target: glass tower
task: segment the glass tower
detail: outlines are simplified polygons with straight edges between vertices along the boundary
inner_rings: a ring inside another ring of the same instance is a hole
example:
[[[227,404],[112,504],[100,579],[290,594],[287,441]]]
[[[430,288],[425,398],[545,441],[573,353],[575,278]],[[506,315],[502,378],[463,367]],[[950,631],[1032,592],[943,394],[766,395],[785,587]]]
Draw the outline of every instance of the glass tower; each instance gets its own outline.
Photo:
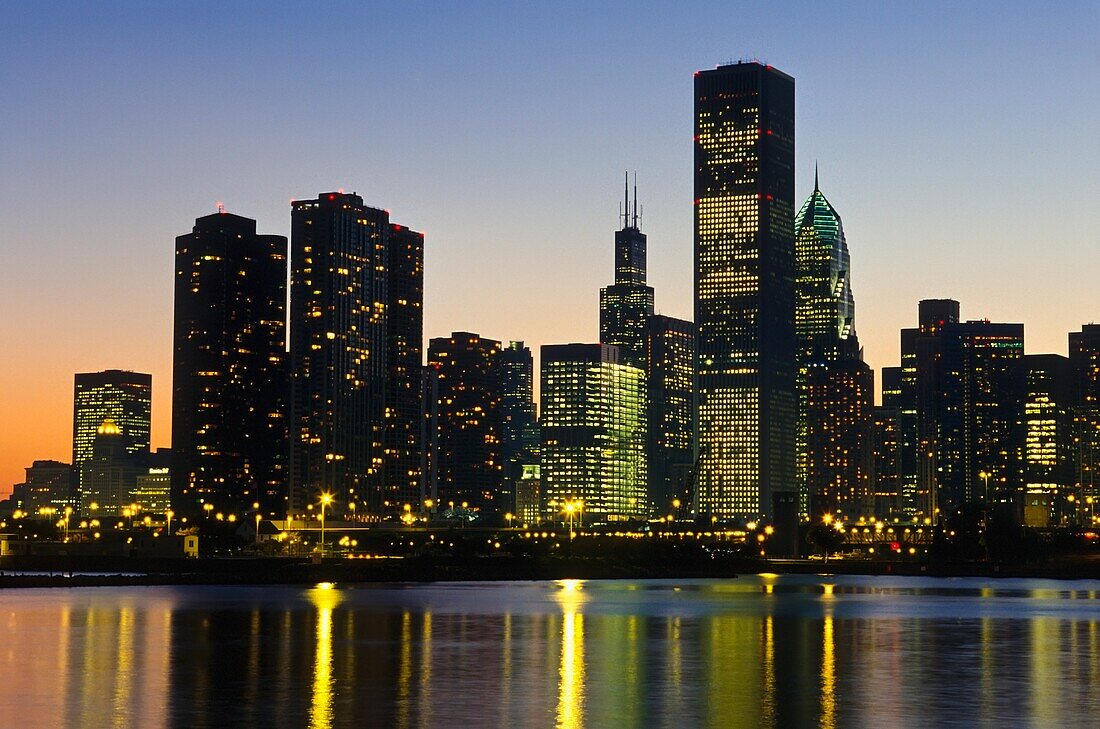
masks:
[[[585,523],[641,518],[647,516],[646,411],[645,371],[622,361],[620,349],[612,345],[588,344],[544,345],[541,349],[541,506],[545,518],[563,520],[565,504],[580,502],[579,512]]]
[[[813,190],[795,218],[796,290],[796,331],[798,339],[798,471],[803,511],[816,515],[843,505],[848,513],[872,513],[874,506],[871,498],[873,374],[863,360],[855,330],[855,302],[852,290],[850,260],[842,220],[820,190],[816,169]]]
[[[694,181],[695,197],[695,320],[698,330],[698,513],[725,519],[770,514],[774,495],[797,490],[795,447],[797,418],[794,277],[794,236],[795,86],[793,77],[756,62],[743,62],[696,73],[694,81],[695,99]]]

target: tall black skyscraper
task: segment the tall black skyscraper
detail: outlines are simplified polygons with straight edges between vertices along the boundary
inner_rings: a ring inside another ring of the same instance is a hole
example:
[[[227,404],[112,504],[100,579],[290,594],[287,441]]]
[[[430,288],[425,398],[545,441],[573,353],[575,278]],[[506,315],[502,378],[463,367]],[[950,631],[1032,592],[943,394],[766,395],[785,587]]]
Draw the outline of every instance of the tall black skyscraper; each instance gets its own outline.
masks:
[[[400,225],[391,224],[386,244],[387,274],[386,313],[387,373],[383,444],[383,478],[380,496],[384,511],[387,502],[394,513],[406,503],[419,505],[421,500],[422,447],[423,287],[424,235]]]
[[[387,236],[390,225],[388,212],[366,206],[359,195],[332,192],[292,203],[290,354],[291,364],[290,473],[289,510],[299,515],[324,492],[333,494],[335,514],[379,508],[375,495],[381,475],[387,374],[386,366]]]
[[[624,202],[623,227],[615,233],[615,283],[600,290],[600,343],[618,345],[623,362],[645,369],[646,319],[654,313],[654,290],[646,284],[647,268],[647,239],[639,228],[638,204],[636,186],[632,209],[628,185],[624,185]]]
[[[176,238],[172,435],[172,503],[175,510],[193,516],[202,513],[202,503],[212,503],[219,512],[242,514],[258,502],[266,514],[285,514],[286,404],[285,333],[287,242],[284,236],[256,234],[256,220],[221,212],[196,219],[192,232]]]
[[[698,414],[699,441],[698,512],[725,518],[770,514],[773,495],[795,489],[795,447],[797,408],[795,388],[796,353],[794,279],[795,79],[769,66],[749,61],[700,72],[695,75],[695,319],[698,330]]]

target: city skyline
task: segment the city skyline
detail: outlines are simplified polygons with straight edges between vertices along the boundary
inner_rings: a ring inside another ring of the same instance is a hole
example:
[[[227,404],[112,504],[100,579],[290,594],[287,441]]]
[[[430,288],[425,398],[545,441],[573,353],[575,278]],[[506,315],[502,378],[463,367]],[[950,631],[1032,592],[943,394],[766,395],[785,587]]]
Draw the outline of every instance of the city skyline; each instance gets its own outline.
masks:
[[[281,127],[262,126],[258,145],[243,126],[257,112],[229,114],[224,127],[171,124],[169,116],[209,93],[226,94],[258,70],[236,53],[215,53],[225,77],[203,66],[166,68],[171,94],[139,98],[162,83],[127,61],[126,52],[99,52],[90,78],[63,75],[56,64],[34,64],[84,21],[100,30],[89,43],[112,43],[102,24],[118,17],[83,18],[78,8],[62,23],[48,9],[24,17],[23,30],[42,44],[4,43],[5,67],[29,70],[24,78],[5,77],[14,108],[49,110],[33,84],[85,105],[67,121],[35,126],[34,115],[12,119],[1,181],[7,202],[0,214],[0,239],[17,251],[2,274],[4,365],[0,415],[8,424],[0,441],[0,494],[6,493],[33,459],[67,459],[71,447],[71,374],[115,368],[153,373],[153,447],[170,445],[172,239],[222,200],[230,211],[256,220],[266,234],[289,234],[289,199],[340,187],[357,190],[372,204],[390,207],[428,232],[424,340],[460,330],[539,344],[595,340],[598,290],[612,268],[606,237],[614,230],[621,169],[638,170],[650,247],[650,276],[661,314],[691,314],[690,74],[754,51],[799,80],[796,200],[808,195],[815,158],[832,201],[844,212],[860,299],[860,337],[873,368],[898,364],[898,329],[913,325],[912,307],[920,298],[951,297],[963,301],[962,317],[1025,323],[1028,353],[1066,353],[1067,334],[1093,319],[1100,297],[1087,280],[1089,232],[1084,219],[1099,191],[1087,163],[1096,140],[1082,134],[1092,114],[1090,101],[1071,98],[1098,59],[1081,33],[1097,10],[1081,6],[1041,16],[987,19],[982,10],[952,11],[950,26],[933,49],[915,52],[942,10],[908,10],[912,59],[888,54],[893,66],[875,71],[906,91],[857,85],[871,77],[858,64],[882,54],[882,42],[868,41],[816,68],[813,56],[826,48],[798,33],[798,12],[781,11],[756,38],[730,32],[734,12],[695,47],[682,42],[687,19],[672,22],[649,56],[626,65],[606,50],[593,79],[575,62],[547,61],[532,71],[565,106],[546,128],[537,119],[543,109],[518,85],[501,88],[519,102],[518,110],[472,119],[447,96],[450,123],[443,140],[414,153],[417,138],[437,127],[426,122],[405,133],[384,120],[332,121],[337,136],[361,127],[364,153],[381,144],[414,155],[406,173],[391,158],[345,157],[327,148],[278,168],[282,147],[329,124],[324,115],[294,115]],[[267,103],[290,103],[297,88],[325,101],[332,92],[295,75],[281,88],[266,78]],[[477,80],[496,84],[491,50],[521,52],[521,43],[502,41],[466,59]],[[533,16],[518,29],[535,36],[532,55],[562,33],[577,11],[567,11],[540,31]],[[177,154],[221,158],[210,170],[197,173],[178,157],[153,167],[161,145],[178,143]],[[932,99],[930,83],[961,111],[946,129],[939,115],[913,115]],[[549,138],[550,154],[523,153],[507,122]],[[852,34],[861,21],[885,23],[879,12],[839,9],[831,21]],[[621,115],[624,95],[641,106],[636,130],[609,129]],[[456,190],[444,168],[466,166],[484,170],[465,191]],[[942,89],[936,71],[966,72],[986,83]],[[462,274],[488,265],[494,286],[473,291]],[[1048,129],[1003,117],[1007,109],[1024,118],[1040,110],[1058,122]],[[131,111],[119,130],[107,129],[106,101]],[[653,41],[652,17],[640,12],[626,24]],[[418,64],[382,86],[413,85],[425,68]],[[386,46],[384,70],[405,69],[395,48]],[[311,20],[304,31],[314,43],[328,24]],[[481,10],[463,24],[492,15],[498,28],[510,16]],[[995,32],[1013,24],[1033,29],[1021,45],[1021,33]],[[486,138],[502,138],[505,152],[484,149]],[[399,28],[409,21],[396,12],[382,19]],[[597,35],[604,20],[584,28],[582,40]],[[265,40],[282,26],[263,19]],[[493,97],[489,111],[507,109],[506,100]],[[449,141],[451,157],[429,160]],[[1031,66],[1058,67],[1057,80]],[[967,34],[988,19],[987,36]],[[501,305],[522,294],[527,307]],[[436,35],[451,17],[429,22]],[[178,19],[177,33],[191,32],[187,19]],[[539,225],[530,226],[530,210],[541,210]]]

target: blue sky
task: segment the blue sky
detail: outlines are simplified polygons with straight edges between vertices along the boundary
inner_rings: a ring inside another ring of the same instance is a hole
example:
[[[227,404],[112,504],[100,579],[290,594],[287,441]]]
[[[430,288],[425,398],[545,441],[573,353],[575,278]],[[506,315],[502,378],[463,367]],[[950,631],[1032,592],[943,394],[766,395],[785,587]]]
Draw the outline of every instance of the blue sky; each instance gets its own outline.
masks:
[[[69,458],[72,372],[116,366],[154,372],[154,444],[169,443],[172,241],[222,200],[229,211],[256,218],[262,232],[289,233],[289,200],[345,187],[427,235],[426,336],[462,329],[533,344],[596,339],[598,288],[612,279],[612,243],[623,170],[637,170],[658,309],[679,317],[691,314],[691,75],[694,70],[741,58],[761,58],[796,77],[798,196],[810,193],[814,161],[820,162],[822,188],[844,219],[852,259],[858,330],[872,366],[896,364],[898,328],[913,324],[920,297],[958,297],[965,317],[1025,322],[1029,352],[1065,352],[1066,332],[1100,316],[1096,214],[1100,197],[1100,4],[928,3],[548,3],[533,7],[502,3],[35,3],[5,4],[0,37],[0,347],[0,492],[35,458]]]

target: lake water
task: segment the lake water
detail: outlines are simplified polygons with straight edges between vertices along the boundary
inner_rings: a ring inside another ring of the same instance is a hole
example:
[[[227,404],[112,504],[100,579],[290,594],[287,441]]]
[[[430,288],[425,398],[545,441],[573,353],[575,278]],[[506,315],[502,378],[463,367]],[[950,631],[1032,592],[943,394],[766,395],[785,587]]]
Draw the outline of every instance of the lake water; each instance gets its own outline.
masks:
[[[0,593],[0,727],[21,727],[575,727],[884,726],[1046,727],[1100,725],[1100,582],[758,575],[729,580],[478,583],[297,588],[257,587],[172,587],[15,590]]]

